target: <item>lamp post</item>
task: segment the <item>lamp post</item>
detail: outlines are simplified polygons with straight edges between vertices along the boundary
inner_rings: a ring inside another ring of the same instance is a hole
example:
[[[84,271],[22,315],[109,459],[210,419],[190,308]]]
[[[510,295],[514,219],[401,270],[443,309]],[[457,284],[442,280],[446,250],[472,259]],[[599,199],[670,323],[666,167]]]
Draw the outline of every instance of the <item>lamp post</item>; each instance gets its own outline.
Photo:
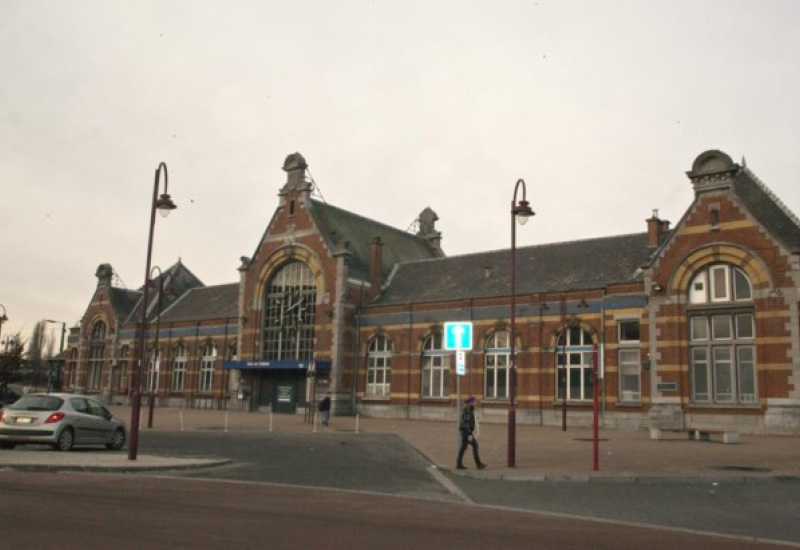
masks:
[[[150,396],[148,404],[148,418],[147,427],[152,428],[153,422],[154,404],[158,388],[159,375],[158,379],[155,374],[160,373],[160,361],[159,342],[160,322],[162,306],[163,284],[163,273],[159,266],[154,266],[151,271],[151,279],[154,272],[158,271],[158,278],[159,284],[158,288],[157,309],[153,362],[153,369],[150,374]]]
[[[1,334],[2,328],[2,324],[7,321],[9,320],[6,313],[6,309],[4,305],[0,303],[0,308],[2,308],[2,315],[0,315],[0,336]]]
[[[63,354],[66,329],[66,323],[49,319],[45,319],[45,322],[50,323],[63,325],[62,326],[59,351],[59,361],[64,359],[60,356]],[[48,381],[48,394],[52,389],[53,383],[53,379],[52,375],[53,371],[52,364],[50,370]]]
[[[133,384],[133,401],[132,405],[128,460],[136,460],[138,452],[138,447],[141,399],[141,387],[147,330],[147,316],[149,292],[149,277],[150,273],[156,210],[165,218],[176,207],[168,193],[168,175],[166,163],[161,162],[155,172],[153,195],[150,212],[150,220],[142,303],[142,307],[138,348],[138,364],[135,372]],[[164,176],[164,193],[158,196],[160,177],[163,168]]]
[[[508,420],[508,442],[507,467],[515,467],[516,419],[515,401],[516,397],[517,372],[515,352],[516,312],[516,221],[523,225],[527,222],[528,218],[535,215],[526,199],[526,186],[523,179],[519,179],[515,186],[511,207],[511,236],[510,269],[510,345],[509,371],[510,377]],[[518,202],[517,198],[520,187],[522,191],[522,197]]]

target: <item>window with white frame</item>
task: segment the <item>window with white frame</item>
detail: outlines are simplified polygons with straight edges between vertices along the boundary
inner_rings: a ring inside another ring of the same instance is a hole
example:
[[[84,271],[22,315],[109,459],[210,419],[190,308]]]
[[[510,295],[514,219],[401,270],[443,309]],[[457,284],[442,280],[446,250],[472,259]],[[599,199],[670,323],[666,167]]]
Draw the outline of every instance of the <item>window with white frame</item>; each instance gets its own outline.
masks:
[[[694,276],[688,290],[690,306],[689,313],[690,371],[691,399],[693,403],[715,405],[752,405],[757,403],[757,378],[755,356],[755,316],[752,301],[752,287],[746,274],[738,268],[725,264],[716,264],[705,268]]]
[[[640,339],[640,324],[638,319],[626,319],[618,321],[618,365],[619,387],[619,399],[621,403],[630,402],[637,403],[641,402],[641,362]]]
[[[145,391],[151,393],[157,392],[159,387],[161,355],[160,349],[151,349],[149,356],[148,367],[144,387]]]
[[[366,397],[390,397],[391,383],[392,353],[392,344],[390,339],[383,334],[373,337],[368,346],[366,377]]]
[[[510,360],[510,344],[508,331],[496,331],[487,338],[486,344],[484,365],[485,369],[485,397],[488,399],[508,399],[510,379],[509,370]]]
[[[572,401],[590,400],[592,396],[593,384],[592,366],[593,360],[593,343],[591,335],[580,327],[570,327],[560,334],[558,339],[556,376],[557,399]]]
[[[422,369],[422,397],[449,397],[450,391],[450,352],[443,350],[443,336],[440,332],[429,336],[425,341],[423,346]]]
[[[211,393],[213,386],[214,364],[216,360],[216,347],[212,344],[207,344],[203,347],[200,367],[198,389],[199,393]]]
[[[106,338],[106,324],[102,321],[97,321],[92,327],[90,334],[89,368],[87,382],[87,390],[99,390],[101,387],[103,373]]]
[[[175,348],[173,360],[171,383],[171,389],[175,392],[183,392],[185,388],[187,365],[187,351],[185,345],[180,345]]]

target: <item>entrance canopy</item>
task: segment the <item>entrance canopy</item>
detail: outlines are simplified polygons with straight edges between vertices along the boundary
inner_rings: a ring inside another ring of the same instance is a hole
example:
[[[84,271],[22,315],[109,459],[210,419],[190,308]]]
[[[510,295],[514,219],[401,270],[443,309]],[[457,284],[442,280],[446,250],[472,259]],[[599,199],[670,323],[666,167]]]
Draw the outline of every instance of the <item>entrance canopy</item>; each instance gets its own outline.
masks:
[[[224,362],[224,369],[250,370],[257,371],[280,370],[296,370],[329,371],[331,368],[331,362],[319,360],[282,360],[266,361],[262,360],[254,361],[247,361],[231,360]]]

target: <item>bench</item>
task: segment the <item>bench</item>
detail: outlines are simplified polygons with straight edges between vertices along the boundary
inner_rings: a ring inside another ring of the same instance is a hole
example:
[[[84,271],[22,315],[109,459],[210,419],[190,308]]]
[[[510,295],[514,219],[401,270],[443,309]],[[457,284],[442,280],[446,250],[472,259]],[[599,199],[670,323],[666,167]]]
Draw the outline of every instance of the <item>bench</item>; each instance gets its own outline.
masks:
[[[710,429],[690,428],[686,429],[674,428],[650,428],[650,438],[656,440],[665,439],[664,433],[683,433],[687,434],[689,440],[698,441],[717,441],[726,444],[735,444],[739,443],[739,433],[735,431]]]

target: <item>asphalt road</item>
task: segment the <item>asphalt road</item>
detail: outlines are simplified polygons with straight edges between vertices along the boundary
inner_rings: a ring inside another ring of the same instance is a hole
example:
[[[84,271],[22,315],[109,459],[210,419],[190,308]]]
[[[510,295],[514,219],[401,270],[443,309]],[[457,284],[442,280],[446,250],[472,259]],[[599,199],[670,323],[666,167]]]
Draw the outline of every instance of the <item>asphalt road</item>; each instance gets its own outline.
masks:
[[[140,442],[140,453],[233,458],[232,466],[145,476],[0,472],[0,512],[4,529],[4,546],[75,548],[84,546],[127,548],[216,548],[265,546],[279,548],[477,548],[767,548],[800,545],[800,529],[796,505],[800,498],[800,482],[725,484],[546,483],[475,479],[436,470],[424,457],[397,436],[380,434],[269,434],[209,432],[143,432]]]

